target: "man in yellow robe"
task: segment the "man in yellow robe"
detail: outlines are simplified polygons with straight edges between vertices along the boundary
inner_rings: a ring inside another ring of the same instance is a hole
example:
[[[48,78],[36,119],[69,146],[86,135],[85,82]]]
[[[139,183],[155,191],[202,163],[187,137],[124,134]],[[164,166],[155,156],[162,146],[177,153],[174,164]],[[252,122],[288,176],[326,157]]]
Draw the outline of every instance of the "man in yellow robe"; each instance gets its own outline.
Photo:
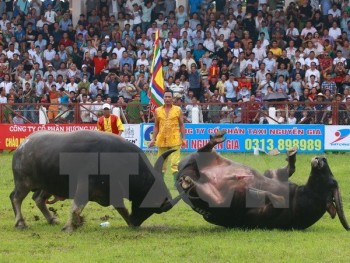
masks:
[[[183,114],[180,107],[173,105],[173,95],[171,91],[166,91],[163,97],[164,101],[164,105],[156,109],[154,116],[155,118],[155,122],[152,141],[150,142],[149,147],[156,145],[158,148],[158,156],[159,156],[166,151],[172,149],[177,150],[168,157],[170,161],[171,167],[171,171],[175,180],[178,170],[178,166],[180,159],[180,149],[182,145],[185,145],[185,131],[183,118]],[[165,162],[162,170],[164,174],[166,172],[167,162]]]

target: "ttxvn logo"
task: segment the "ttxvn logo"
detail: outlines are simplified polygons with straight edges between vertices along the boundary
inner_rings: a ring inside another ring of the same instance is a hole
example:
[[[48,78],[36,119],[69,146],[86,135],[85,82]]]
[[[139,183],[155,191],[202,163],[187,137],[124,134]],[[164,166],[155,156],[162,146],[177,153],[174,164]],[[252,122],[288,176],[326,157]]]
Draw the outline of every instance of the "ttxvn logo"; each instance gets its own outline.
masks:
[[[334,134],[334,136],[337,138],[332,142],[330,143],[332,144],[336,143],[344,139],[350,135],[350,129],[339,129],[341,130],[337,130]]]

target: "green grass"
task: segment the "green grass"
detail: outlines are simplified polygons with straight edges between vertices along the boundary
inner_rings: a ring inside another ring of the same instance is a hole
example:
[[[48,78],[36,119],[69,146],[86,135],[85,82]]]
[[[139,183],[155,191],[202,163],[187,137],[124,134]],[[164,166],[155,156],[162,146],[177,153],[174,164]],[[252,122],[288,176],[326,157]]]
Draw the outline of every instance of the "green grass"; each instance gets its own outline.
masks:
[[[138,229],[128,228],[117,212],[110,207],[106,208],[101,207],[94,203],[89,203],[83,212],[86,222],[83,227],[70,234],[60,231],[67,219],[71,201],[58,202],[53,206],[57,211],[61,223],[56,226],[49,226],[28,195],[23,205],[23,213],[30,228],[23,230],[14,229],[14,217],[10,201],[8,197],[13,188],[13,183],[11,167],[12,154],[6,153],[0,155],[0,262],[259,262],[348,262],[350,234],[344,230],[337,218],[333,220],[327,214],[313,226],[303,231],[279,231],[226,229],[206,223],[202,218],[181,201],[178,205],[168,212],[160,215],[154,215],[149,219]],[[327,157],[334,174],[338,181],[342,190],[345,212],[350,220],[350,195],[349,154],[328,154]],[[270,168],[285,165],[284,155],[271,157],[264,155],[254,156],[250,154],[230,154],[225,156],[247,164],[261,171]],[[305,183],[308,177],[311,155],[298,155],[296,174],[291,178],[295,183]],[[107,228],[100,228],[101,217],[108,215],[111,226]],[[174,197],[176,194],[171,176],[166,176],[166,183],[172,191]],[[154,155],[150,154],[149,158],[154,161]],[[39,216],[39,220],[35,221],[35,216]]]

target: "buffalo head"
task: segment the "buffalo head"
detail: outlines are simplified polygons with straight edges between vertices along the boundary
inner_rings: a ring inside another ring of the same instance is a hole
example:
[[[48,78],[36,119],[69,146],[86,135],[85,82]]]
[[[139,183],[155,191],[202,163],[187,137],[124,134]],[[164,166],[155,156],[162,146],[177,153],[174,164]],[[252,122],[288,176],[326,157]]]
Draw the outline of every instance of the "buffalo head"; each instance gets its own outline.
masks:
[[[327,211],[333,219],[337,213],[341,223],[346,230],[350,230],[350,228],[344,213],[342,199],[338,183],[335,178],[328,164],[326,157],[322,156],[314,157],[311,161],[311,172],[308,183],[307,185],[314,191],[327,199]]]

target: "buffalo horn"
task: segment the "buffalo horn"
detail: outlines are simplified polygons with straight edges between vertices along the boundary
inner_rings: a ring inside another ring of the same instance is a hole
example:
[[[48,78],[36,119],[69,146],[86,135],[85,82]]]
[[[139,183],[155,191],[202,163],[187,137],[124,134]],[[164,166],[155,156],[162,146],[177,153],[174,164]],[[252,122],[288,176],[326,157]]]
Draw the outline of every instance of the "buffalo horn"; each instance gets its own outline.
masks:
[[[341,195],[339,187],[338,187],[334,189],[333,195],[336,206],[337,213],[341,223],[346,230],[349,231],[350,229],[349,225],[345,217],[344,210],[343,212],[343,207]]]
[[[169,150],[161,154],[157,160],[154,166],[155,170],[161,174],[162,174],[162,169],[164,162],[168,156],[172,153],[176,151],[175,149],[170,149],[172,150]]]

